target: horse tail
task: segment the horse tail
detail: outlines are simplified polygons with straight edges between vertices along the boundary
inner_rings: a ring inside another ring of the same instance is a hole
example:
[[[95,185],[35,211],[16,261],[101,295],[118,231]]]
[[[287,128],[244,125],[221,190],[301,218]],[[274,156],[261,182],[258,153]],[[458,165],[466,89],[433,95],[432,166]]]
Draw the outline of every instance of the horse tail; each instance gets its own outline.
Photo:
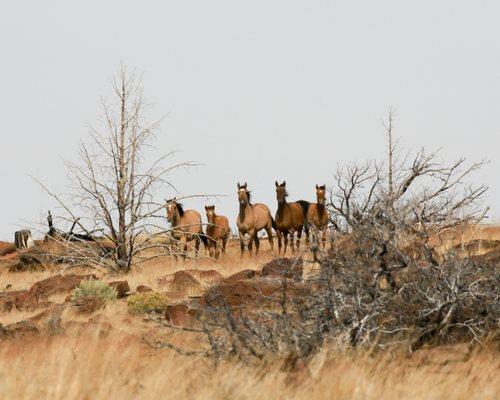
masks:
[[[205,248],[207,248],[208,244],[208,238],[206,234],[202,233],[200,234],[199,235],[199,236],[204,245]]]
[[[308,209],[309,209],[311,203],[307,201],[303,200],[300,200],[295,202],[300,205],[302,209],[304,216],[304,218],[307,218]]]
[[[272,227],[276,232],[277,228],[276,222],[272,216],[270,217],[271,219],[271,223]]]

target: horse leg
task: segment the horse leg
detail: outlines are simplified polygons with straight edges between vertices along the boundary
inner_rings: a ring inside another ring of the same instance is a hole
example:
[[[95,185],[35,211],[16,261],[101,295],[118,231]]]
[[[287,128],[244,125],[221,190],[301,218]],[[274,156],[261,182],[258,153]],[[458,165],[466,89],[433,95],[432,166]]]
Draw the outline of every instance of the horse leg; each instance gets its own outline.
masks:
[[[228,240],[228,236],[225,236],[222,241],[222,254],[225,254],[226,250],[227,240]]]
[[[326,247],[327,231],[327,226],[324,226],[322,230],[322,246],[324,250]]]
[[[305,241],[307,246],[309,246],[310,242],[310,230],[309,223],[307,222],[305,222],[304,227],[304,232],[306,237]]]
[[[272,252],[274,251],[274,247],[272,231],[272,227],[270,224],[265,228],[268,236],[269,244],[270,242],[270,247]]]
[[[260,241],[258,236],[258,232],[256,230],[254,237],[256,252],[256,256],[258,255],[260,246]]]
[[[201,240],[199,236],[196,236],[195,241],[195,256],[198,257],[199,253],[199,251]]]
[[[278,255],[280,255],[282,247],[282,232],[280,230],[276,230],[277,237],[278,243]]]
[[[245,244],[244,235],[241,231],[239,231],[240,249],[241,253],[241,257],[243,257],[245,248]]]
[[[180,243],[180,249],[182,256],[183,261],[186,259],[187,255],[187,239],[184,235],[180,240],[179,245]]]
[[[302,226],[300,227],[299,228],[297,232],[297,250],[298,252],[300,248],[300,244],[302,233],[303,227]],[[307,240],[307,235],[306,238]]]
[[[249,236],[248,249],[250,255],[251,255],[253,248],[253,243],[255,232],[254,230],[253,230],[249,232]]]
[[[289,231],[287,230],[285,231],[284,232],[284,250],[283,255],[287,254],[286,253],[288,243],[288,239]],[[292,247],[293,249],[293,241],[291,245]]]

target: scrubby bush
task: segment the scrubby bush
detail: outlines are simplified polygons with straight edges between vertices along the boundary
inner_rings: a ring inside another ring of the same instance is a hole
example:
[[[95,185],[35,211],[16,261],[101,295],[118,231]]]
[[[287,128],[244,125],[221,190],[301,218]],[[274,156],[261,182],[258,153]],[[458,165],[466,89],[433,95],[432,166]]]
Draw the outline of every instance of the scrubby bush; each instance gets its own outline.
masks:
[[[127,300],[128,308],[129,312],[137,314],[142,313],[146,313],[154,311],[160,311],[165,310],[169,303],[169,298],[166,296],[156,292],[149,292],[139,293],[129,296]]]
[[[116,290],[105,283],[99,280],[83,280],[78,287],[73,290],[72,296],[72,300],[74,301],[80,298],[87,297],[93,297],[98,298],[106,302],[117,299],[117,294]]]

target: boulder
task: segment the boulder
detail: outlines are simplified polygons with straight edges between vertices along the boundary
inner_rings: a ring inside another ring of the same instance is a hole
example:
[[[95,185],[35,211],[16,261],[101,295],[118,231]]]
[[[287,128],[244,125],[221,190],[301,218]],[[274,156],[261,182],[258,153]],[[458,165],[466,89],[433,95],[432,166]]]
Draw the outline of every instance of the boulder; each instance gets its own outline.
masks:
[[[207,285],[213,285],[214,283],[218,283],[223,280],[223,276],[217,270],[210,270],[188,269],[183,271],[191,275],[191,276]]]
[[[250,269],[245,269],[231,275],[224,279],[225,284],[226,283],[232,283],[247,279],[251,279],[258,275],[258,272],[254,270]]]
[[[130,291],[130,287],[129,286],[128,281],[124,280],[122,281],[117,281],[109,282],[108,285],[116,290],[118,298],[122,298],[126,297],[128,292]]]
[[[0,329],[0,339],[13,338],[17,338],[21,337],[23,338],[35,336],[39,334],[39,330],[34,322],[28,320],[24,320],[11,324],[7,325],[1,328]]]
[[[264,304],[269,296],[273,294],[282,287],[281,282],[275,279],[265,279],[258,278],[250,280],[246,280],[224,283],[209,288],[201,298],[200,302],[202,306],[213,307],[220,307],[229,306],[234,307]]]
[[[158,282],[160,286],[165,286],[169,292],[178,292],[187,294],[191,295],[196,294],[200,294],[203,290],[202,286],[193,276],[188,273],[184,271],[177,271],[176,273],[167,275],[162,278],[159,278]]]
[[[262,276],[272,276],[292,279],[296,281],[302,280],[303,268],[303,259],[280,258],[276,258],[271,261],[263,266],[261,273]]]
[[[105,307],[105,304],[103,300],[99,298],[90,296],[81,297],[73,301],[73,307],[77,313],[82,314],[91,314],[95,312],[100,309]]]
[[[136,292],[138,292],[140,293],[153,291],[154,290],[149,287],[144,285],[138,285],[136,288]]]
[[[46,269],[46,268],[39,258],[33,255],[29,254],[20,254],[18,262],[10,266],[8,270],[10,272],[27,272],[42,271]]]
[[[200,327],[200,323],[197,317],[198,311],[189,307],[188,305],[184,304],[168,305],[165,311],[165,317],[168,323],[174,326],[182,328],[194,329]]]

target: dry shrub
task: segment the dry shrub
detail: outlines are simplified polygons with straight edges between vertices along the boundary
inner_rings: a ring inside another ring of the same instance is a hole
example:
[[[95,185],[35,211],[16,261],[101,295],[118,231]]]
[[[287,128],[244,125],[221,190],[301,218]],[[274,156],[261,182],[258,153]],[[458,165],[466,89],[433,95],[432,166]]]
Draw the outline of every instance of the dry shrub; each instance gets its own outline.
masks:
[[[73,290],[72,295],[72,300],[75,301],[81,298],[88,297],[93,297],[101,299],[105,303],[109,301],[115,300],[117,297],[117,293],[115,289],[111,287],[106,283],[99,280],[89,279],[85,279]]]
[[[134,314],[138,314],[152,312],[159,312],[164,311],[171,302],[171,300],[168,296],[153,291],[147,292],[137,293],[128,297],[127,300],[128,311]]]

